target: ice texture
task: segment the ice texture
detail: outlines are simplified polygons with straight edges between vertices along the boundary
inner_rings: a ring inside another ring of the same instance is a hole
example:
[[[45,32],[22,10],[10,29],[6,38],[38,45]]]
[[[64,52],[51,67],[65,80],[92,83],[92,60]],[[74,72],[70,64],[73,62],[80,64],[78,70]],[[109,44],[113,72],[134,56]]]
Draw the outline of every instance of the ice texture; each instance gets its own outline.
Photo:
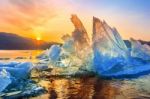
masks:
[[[74,39],[75,43],[79,44],[80,47],[78,48],[83,47],[85,47],[81,45],[88,45],[89,43],[89,38],[86,30],[79,18],[75,15],[72,15],[71,20],[75,27],[75,29],[73,33],[72,34],[72,35]]]
[[[135,64],[131,66],[127,66],[125,65],[121,66],[118,68],[111,69],[102,73],[101,75],[107,77],[120,78],[124,78],[124,77],[128,78],[131,77],[129,78],[134,77],[139,77],[141,75],[149,74],[150,70],[150,63],[146,64],[138,65],[140,64]]]
[[[111,68],[119,63],[123,62],[125,59],[125,55],[126,57],[128,50],[127,52],[127,48],[125,44],[121,38],[121,37],[117,31],[115,30],[117,29],[112,29],[105,21],[103,22],[98,19],[99,18],[93,17],[93,42],[94,58],[94,65],[96,68],[97,69],[101,71],[102,72],[107,70]]]
[[[26,79],[28,77],[31,70],[33,66],[32,63],[28,62],[23,62],[25,63],[21,63],[13,66],[14,67],[9,67],[13,65],[11,64],[5,66],[1,65],[3,66],[0,66],[0,70],[3,70],[4,69],[12,75],[10,76],[12,76],[16,79]]]
[[[49,59],[53,62],[58,61],[58,60],[60,56],[61,51],[61,47],[58,45],[52,45],[49,50]]]
[[[79,18],[75,15],[72,15],[71,20],[74,25],[75,29],[72,33],[72,37],[74,40],[76,50],[78,51],[83,49],[87,46],[89,46],[89,38],[86,30]]]
[[[80,67],[81,65],[85,65],[85,63],[90,63],[85,61],[89,61],[89,60],[88,56],[90,55],[92,50],[90,46],[89,38],[86,30],[79,18],[75,15],[72,15],[71,20],[75,28],[74,32],[73,30],[71,37],[69,34],[64,35],[62,38],[64,40],[64,44],[62,45],[60,54],[59,55],[59,59],[58,57],[57,61],[55,65],[57,66],[64,67],[76,66]],[[92,61],[91,59],[90,61]]]
[[[9,72],[8,72],[4,69],[3,68],[0,72],[0,94],[11,82],[10,76]]]
[[[63,48],[65,52],[71,54],[75,52],[74,42],[73,38],[69,37],[71,38],[66,39],[64,45],[63,43]]]
[[[19,64],[19,62],[13,61],[9,62],[0,62],[0,67],[13,67]]]
[[[130,39],[131,43],[131,56],[137,58],[139,58],[143,60],[150,60],[150,46],[146,45],[147,44],[142,45],[139,41],[135,40],[132,38]]]

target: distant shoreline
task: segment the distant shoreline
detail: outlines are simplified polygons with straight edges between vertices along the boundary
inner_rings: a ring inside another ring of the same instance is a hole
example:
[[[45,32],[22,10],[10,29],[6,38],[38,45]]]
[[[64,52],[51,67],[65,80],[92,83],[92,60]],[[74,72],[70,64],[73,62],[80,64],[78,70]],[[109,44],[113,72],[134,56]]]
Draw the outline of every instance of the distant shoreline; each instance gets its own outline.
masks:
[[[28,38],[17,35],[12,33],[0,32],[0,50],[43,50],[49,48],[50,48],[51,45],[56,44],[61,45],[61,43],[55,42],[48,42],[41,40],[38,41],[35,39]]]

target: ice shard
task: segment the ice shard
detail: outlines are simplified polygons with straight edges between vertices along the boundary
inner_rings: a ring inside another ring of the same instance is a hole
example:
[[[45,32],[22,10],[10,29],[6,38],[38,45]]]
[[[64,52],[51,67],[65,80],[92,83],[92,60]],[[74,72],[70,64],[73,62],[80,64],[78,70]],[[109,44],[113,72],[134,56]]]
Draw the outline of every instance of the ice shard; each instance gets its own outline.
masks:
[[[142,45],[139,41],[135,40],[132,38],[130,39],[131,43],[131,56],[137,58],[139,58],[143,60],[150,60],[150,47],[147,45],[146,44]]]
[[[83,24],[80,20],[76,15],[72,15],[71,20],[74,25],[75,29],[72,33],[72,37],[74,44],[75,53],[79,59],[84,60],[85,60],[85,57],[86,59],[89,55],[90,54],[92,53],[92,48],[90,44],[90,40],[89,39],[88,34]]]
[[[104,20],[103,22],[104,29],[108,35],[109,38],[113,45],[115,49],[118,48],[119,48],[120,51],[118,52],[123,51],[126,53],[122,53],[125,57],[128,51],[128,49],[125,43],[122,38],[118,32],[116,28],[111,28]]]
[[[61,50],[57,50],[59,49],[57,48],[53,50],[53,46],[50,50],[49,57],[51,61],[52,59],[51,63],[54,63],[55,66],[64,67],[76,66],[80,67],[83,63],[84,64],[87,57],[91,51],[93,49],[89,48],[90,46],[89,38],[84,26],[83,25],[79,18],[75,15],[72,15],[71,20],[74,25],[75,29],[72,33],[71,37],[69,34],[64,35],[62,38],[64,40],[64,44],[59,48]],[[55,57],[52,56],[57,56]]]
[[[128,50],[128,49],[125,43],[119,33],[116,28],[112,28],[112,31],[116,40],[118,45],[121,49],[129,51]]]
[[[75,15],[72,15],[71,20],[74,25],[75,29],[72,33],[72,37],[74,40],[76,49],[78,50],[82,50],[83,49],[87,46],[89,46],[89,38],[86,30],[79,18]]]
[[[105,22],[100,21],[98,18],[94,17],[93,18],[93,36],[92,40],[93,42],[94,58],[94,65],[96,70],[100,70],[102,72],[110,69],[114,66],[124,61],[125,57],[127,54],[126,55],[127,48],[120,36],[117,31],[113,29]]]

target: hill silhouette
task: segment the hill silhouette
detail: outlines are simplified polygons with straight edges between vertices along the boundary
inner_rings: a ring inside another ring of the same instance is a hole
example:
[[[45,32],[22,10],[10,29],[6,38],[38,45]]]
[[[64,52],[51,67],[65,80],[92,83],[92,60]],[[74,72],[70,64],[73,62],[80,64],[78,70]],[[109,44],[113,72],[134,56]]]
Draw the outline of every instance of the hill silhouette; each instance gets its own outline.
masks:
[[[43,40],[38,41],[35,39],[28,38],[17,35],[12,33],[0,32],[0,50],[27,50],[42,49],[46,49],[50,47],[51,45],[56,44],[61,44],[56,42],[51,42],[41,41]]]

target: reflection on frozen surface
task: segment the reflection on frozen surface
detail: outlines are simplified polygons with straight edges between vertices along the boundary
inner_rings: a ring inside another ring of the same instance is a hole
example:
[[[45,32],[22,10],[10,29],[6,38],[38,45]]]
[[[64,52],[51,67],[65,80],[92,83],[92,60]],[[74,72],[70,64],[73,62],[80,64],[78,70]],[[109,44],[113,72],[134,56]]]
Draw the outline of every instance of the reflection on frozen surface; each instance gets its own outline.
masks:
[[[46,99],[64,99],[93,99],[91,98],[98,99],[112,99],[112,97],[114,97],[118,90],[108,85],[107,82],[106,82],[94,77],[86,77],[84,78],[53,78],[47,79],[50,81],[41,81],[42,83],[40,84],[45,85],[46,85],[47,82],[48,86],[46,86],[48,90],[48,94],[47,95],[43,95],[36,98],[42,98],[42,97]]]
[[[97,77],[91,77],[73,78],[65,78],[55,77],[51,77],[45,80],[42,80],[38,83],[45,87],[48,91],[48,93],[37,97],[31,98],[32,99],[149,99],[150,97],[150,84],[149,86],[150,80],[149,82],[150,78],[149,76],[145,76],[140,78],[131,80],[132,79],[120,80],[103,80]]]

